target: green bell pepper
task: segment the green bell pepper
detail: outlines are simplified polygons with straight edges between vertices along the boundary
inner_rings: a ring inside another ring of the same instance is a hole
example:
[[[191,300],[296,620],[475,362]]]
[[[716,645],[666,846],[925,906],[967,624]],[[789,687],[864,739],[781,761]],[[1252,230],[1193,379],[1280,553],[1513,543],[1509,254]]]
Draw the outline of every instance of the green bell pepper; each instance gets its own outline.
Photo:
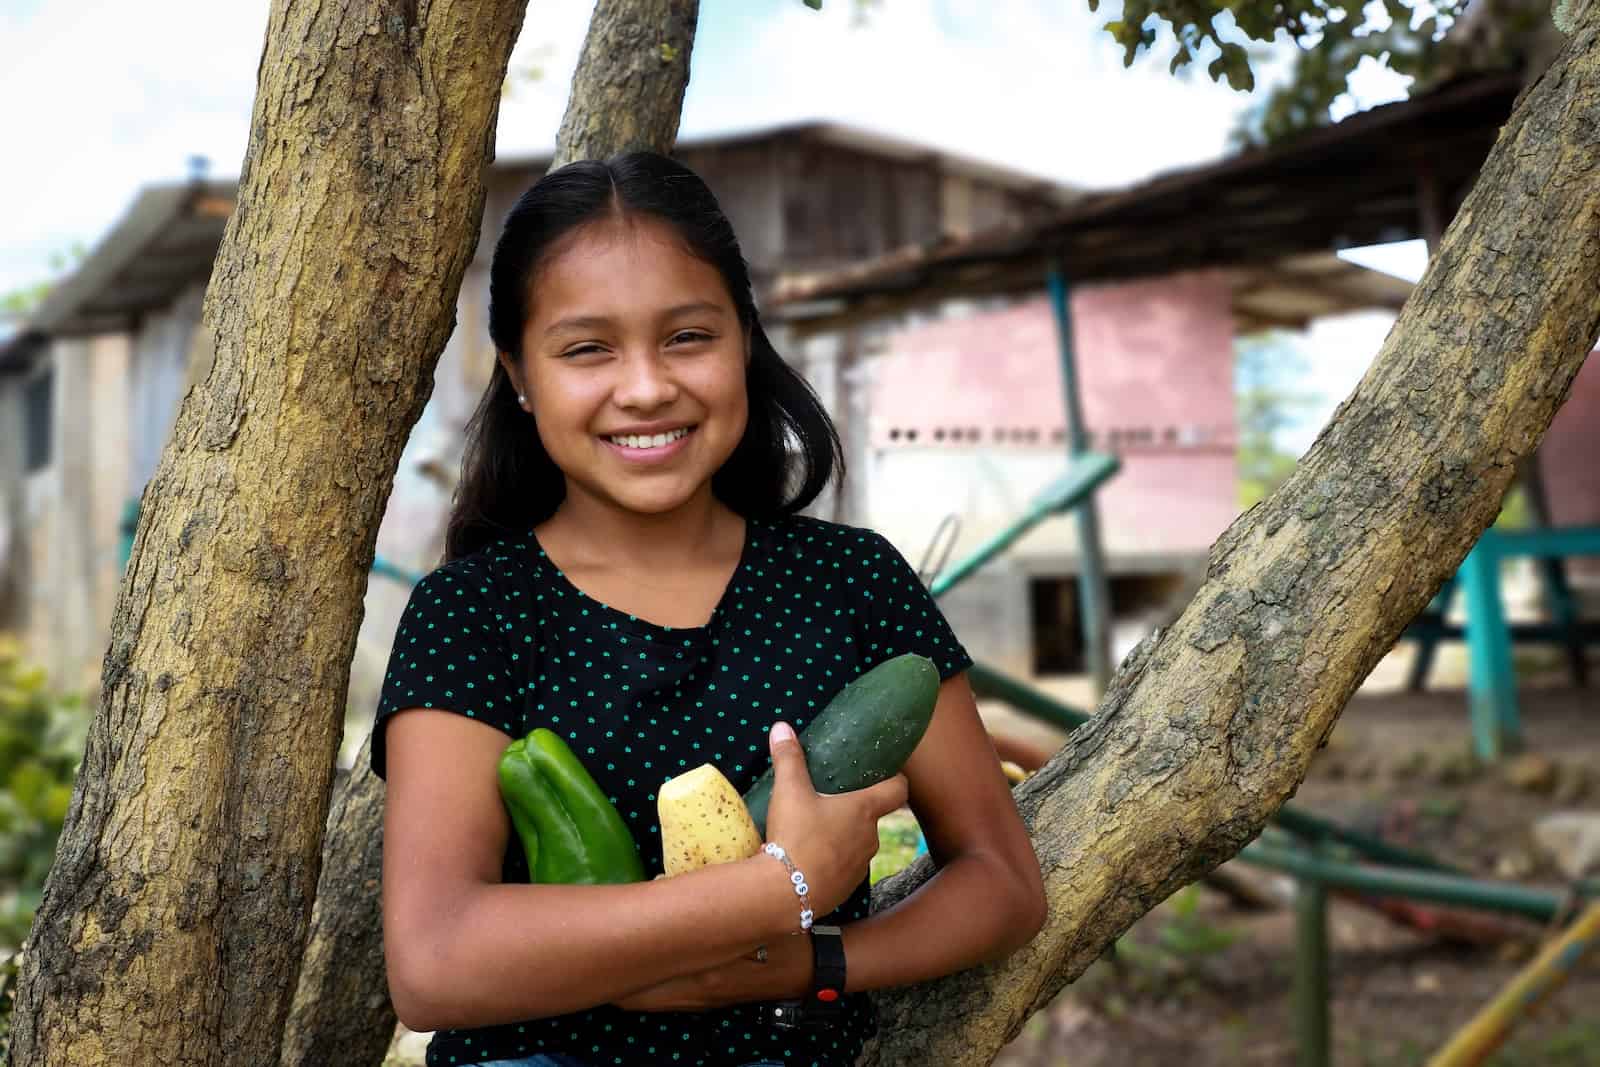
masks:
[[[524,849],[532,882],[548,884],[601,884],[643,881],[645,872],[634,841],[621,816],[563,739],[549,729],[539,728],[507,747],[499,762],[498,773],[501,794]]]

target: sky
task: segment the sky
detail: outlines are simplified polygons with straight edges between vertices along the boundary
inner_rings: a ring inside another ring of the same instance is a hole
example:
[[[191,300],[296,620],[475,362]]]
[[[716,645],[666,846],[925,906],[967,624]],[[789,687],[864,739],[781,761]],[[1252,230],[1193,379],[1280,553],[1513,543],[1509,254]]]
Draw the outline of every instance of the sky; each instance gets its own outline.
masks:
[[[1112,187],[1218,158],[1248,97],[1212,83],[1201,72],[1173,78],[1161,53],[1123,68],[1121,50],[1099,27],[1116,16],[1116,0],[1091,15],[1085,0],[878,0],[863,23],[852,0],[828,0],[819,14],[796,0],[703,0],[681,132],[686,137],[813,118],[835,119],[1082,187]],[[243,157],[267,11],[267,0],[3,0],[0,11],[0,138],[8,163],[0,179],[0,293],[52,275],[52,258],[74,247],[90,247],[113,225],[144,184],[183,179],[200,156],[214,177],[234,177]],[[515,53],[496,143],[501,156],[547,150],[553,143],[593,0],[533,0]],[[1345,111],[1399,97],[1406,83],[1393,74],[1365,69],[1354,80]],[[1352,384],[1353,338],[1344,334],[1312,366],[1341,397]],[[1377,262],[1399,274],[1419,269],[1414,260],[1380,251]],[[1269,84],[1285,70],[1286,47],[1265,65],[1261,80]]]

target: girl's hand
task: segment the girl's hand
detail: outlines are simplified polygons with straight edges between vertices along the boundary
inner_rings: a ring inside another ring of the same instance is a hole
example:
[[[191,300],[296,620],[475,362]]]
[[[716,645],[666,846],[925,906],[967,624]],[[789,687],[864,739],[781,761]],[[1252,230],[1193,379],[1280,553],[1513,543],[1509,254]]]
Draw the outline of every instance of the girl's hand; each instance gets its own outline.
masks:
[[[818,795],[813,786],[802,749],[791,726],[780,721],[770,729],[769,740],[774,768],[774,783],[767,821],[768,840],[780,844],[807,879],[812,911],[820,918],[837,908],[868,875],[870,861],[879,849],[877,819],[905,805],[907,798],[907,780],[901,773],[865,789],[833,795]]]

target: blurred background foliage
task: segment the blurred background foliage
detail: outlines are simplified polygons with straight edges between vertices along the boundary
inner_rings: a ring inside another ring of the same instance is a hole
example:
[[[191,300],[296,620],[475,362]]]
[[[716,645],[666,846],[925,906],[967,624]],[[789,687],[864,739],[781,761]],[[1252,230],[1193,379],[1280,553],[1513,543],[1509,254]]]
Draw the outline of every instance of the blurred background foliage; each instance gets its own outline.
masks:
[[[22,943],[38,901],[70,800],[72,785],[84,748],[89,715],[81,696],[52,692],[42,669],[24,663],[17,642],[0,636],[0,947],[14,948]]]
[[[1173,73],[1202,62],[1209,77],[1241,91],[1254,88],[1256,72],[1267,57],[1266,45],[1287,40],[1298,46],[1289,77],[1246,113],[1234,135],[1237,144],[1266,144],[1333,121],[1335,104],[1346,91],[1349,77],[1362,62],[1375,62],[1412,79],[1412,94],[1468,74],[1504,69],[1531,74],[1543,69],[1561,43],[1548,0],[1262,0],[1123,0],[1120,13],[1112,14],[1103,27],[1124,49],[1124,64],[1164,46],[1174,47],[1169,63]]]
[[[1203,65],[1208,77],[1243,92],[1255,89],[1257,72],[1270,61],[1274,45],[1295,44],[1289,77],[1263,94],[1234,131],[1235,147],[1271,143],[1336,120],[1350,75],[1363,63],[1375,63],[1412,79],[1412,93],[1445,84],[1463,75],[1503,70],[1535,75],[1547,65],[1564,38],[1557,26],[1572,0],[1557,0],[1554,14],[1548,0],[1155,0],[1109,0],[1102,28],[1123,48],[1125,66],[1151,53],[1162,53],[1174,74]],[[886,0],[850,0],[860,21]],[[821,10],[825,0],[803,0],[806,6]],[[1086,0],[1091,11],[1100,13],[1102,0]]]
[[[1284,433],[1294,427],[1319,403],[1319,395],[1305,386],[1310,361],[1287,334],[1279,330],[1237,339],[1235,346],[1235,395],[1238,424],[1238,483],[1240,508],[1247,509],[1264,499],[1288,478],[1298,460],[1298,455],[1282,442]]]
[[[90,711],[81,696],[52,691],[43,670],[24,662],[19,644],[10,636],[0,635],[0,1054],[6,1050],[18,952],[23,945],[40,899],[70,801],[72,788],[86,740]]]

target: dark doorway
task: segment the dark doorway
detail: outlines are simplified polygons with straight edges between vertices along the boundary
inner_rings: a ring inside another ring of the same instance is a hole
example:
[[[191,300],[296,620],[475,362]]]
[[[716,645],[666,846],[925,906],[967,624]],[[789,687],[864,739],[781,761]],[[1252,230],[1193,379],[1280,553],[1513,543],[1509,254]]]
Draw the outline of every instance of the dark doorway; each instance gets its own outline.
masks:
[[[1036,674],[1084,674],[1082,622],[1079,611],[1077,575],[1066,574],[1034,577],[1029,584],[1030,613],[1033,643],[1033,669]],[[1113,635],[1119,626],[1147,624],[1152,627],[1166,621],[1164,614],[1174,609],[1174,599],[1184,586],[1181,575],[1172,571],[1112,576],[1109,581]]]

